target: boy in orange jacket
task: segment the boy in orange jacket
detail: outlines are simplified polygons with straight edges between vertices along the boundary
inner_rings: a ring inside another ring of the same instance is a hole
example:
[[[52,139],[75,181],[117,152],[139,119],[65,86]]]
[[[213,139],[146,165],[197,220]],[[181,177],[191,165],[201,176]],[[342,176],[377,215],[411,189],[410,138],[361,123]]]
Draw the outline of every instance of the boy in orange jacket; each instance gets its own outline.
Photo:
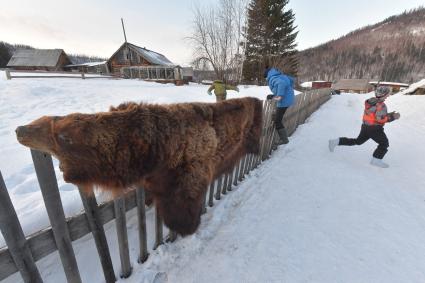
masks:
[[[369,139],[373,139],[378,145],[377,149],[374,151],[372,159],[370,163],[375,166],[383,168],[387,168],[390,166],[382,161],[382,160],[388,150],[389,144],[388,139],[384,131],[384,123],[391,122],[400,118],[400,114],[396,112],[387,113],[387,108],[384,102],[390,93],[390,88],[382,86],[375,89],[375,96],[365,101],[365,108],[363,118],[363,122],[359,136],[356,138],[351,138],[341,137],[337,139],[329,140],[329,149],[332,153],[337,145],[351,146],[356,145],[360,145],[364,143]]]

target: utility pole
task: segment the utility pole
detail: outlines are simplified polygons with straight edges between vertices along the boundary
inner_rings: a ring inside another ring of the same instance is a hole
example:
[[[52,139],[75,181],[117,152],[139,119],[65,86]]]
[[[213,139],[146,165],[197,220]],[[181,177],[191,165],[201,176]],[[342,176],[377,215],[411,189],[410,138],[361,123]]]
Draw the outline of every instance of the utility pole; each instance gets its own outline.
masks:
[[[121,18],[122,27],[124,35],[125,41],[126,45],[127,43],[127,41],[125,29],[124,25],[123,18]]]
[[[127,40],[125,29],[124,22],[123,23],[123,18],[121,18],[122,27],[125,41],[125,45],[127,49],[127,58],[129,61],[130,66],[132,65],[131,60],[131,55]]]

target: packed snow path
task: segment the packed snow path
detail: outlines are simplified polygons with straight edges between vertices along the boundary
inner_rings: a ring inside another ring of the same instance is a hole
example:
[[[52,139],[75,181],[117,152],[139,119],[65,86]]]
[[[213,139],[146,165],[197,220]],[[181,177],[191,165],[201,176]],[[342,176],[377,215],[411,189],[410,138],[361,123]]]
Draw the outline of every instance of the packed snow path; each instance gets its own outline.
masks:
[[[329,152],[327,146],[328,139],[340,136],[357,136],[359,130],[363,104],[366,95],[348,94],[334,97],[297,130],[288,146],[281,148],[233,192],[228,195],[203,217],[201,229],[193,236],[178,240],[175,244],[167,245],[154,254],[146,267],[138,269],[128,282],[137,282],[149,269],[164,272],[169,282],[425,282],[425,147],[425,118],[422,112],[425,105],[425,97],[393,96],[387,102],[389,109],[400,111],[402,116],[400,120],[386,126],[390,147],[386,160],[390,165],[390,169],[382,169],[370,166],[368,162],[376,145],[372,140],[360,147],[338,147],[333,154]]]

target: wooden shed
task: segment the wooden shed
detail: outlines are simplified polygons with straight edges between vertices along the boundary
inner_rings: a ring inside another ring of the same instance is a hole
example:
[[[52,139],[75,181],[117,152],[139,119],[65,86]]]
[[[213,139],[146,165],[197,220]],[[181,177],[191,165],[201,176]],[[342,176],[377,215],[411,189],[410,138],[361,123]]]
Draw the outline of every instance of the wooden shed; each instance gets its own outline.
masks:
[[[13,55],[9,61],[7,67],[18,70],[35,70],[56,71],[63,70],[63,67],[72,63],[70,59],[62,49],[18,49]]]
[[[332,82],[328,81],[313,81],[312,84],[312,89],[330,88],[331,88],[332,84]]]
[[[120,73],[122,67],[126,67],[139,66],[176,66],[170,60],[163,55],[154,51],[129,43],[123,43],[117,51],[112,55],[108,61],[108,67],[111,72],[116,74]]]
[[[365,79],[342,79],[337,82],[337,83],[333,84],[332,88],[335,90],[338,90],[342,92],[353,93],[368,93],[374,90],[373,86],[369,84],[369,80]]]
[[[409,84],[400,83],[396,82],[385,82],[377,81],[373,81],[368,83],[374,86],[375,89],[378,86],[385,86],[389,87],[392,91],[394,93],[400,91],[401,89],[405,89],[409,87]]]

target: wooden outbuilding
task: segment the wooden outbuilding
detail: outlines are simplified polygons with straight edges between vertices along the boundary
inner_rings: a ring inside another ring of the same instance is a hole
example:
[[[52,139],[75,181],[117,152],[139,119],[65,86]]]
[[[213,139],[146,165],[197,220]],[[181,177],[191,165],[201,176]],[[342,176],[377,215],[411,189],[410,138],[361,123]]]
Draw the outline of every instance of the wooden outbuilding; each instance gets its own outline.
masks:
[[[112,55],[108,61],[108,65],[109,69],[112,73],[118,74],[121,72],[121,68],[125,67],[142,66],[176,66],[170,60],[163,55],[154,51],[129,43],[123,43],[117,51]]]
[[[332,88],[341,92],[352,93],[368,93],[374,90],[373,86],[369,84],[369,80],[365,79],[341,79],[336,83],[332,85]]]
[[[374,88],[375,88],[379,86],[385,86],[389,87],[392,91],[393,93],[398,92],[402,89],[405,89],[409,87],[409,84],[400,83],[394,82],[385,82],[377,81],[373,81],[368,83],[374,86]]]
[[[331,88],[332,84],[332,82],[328,81],[313,81],[312,84],[312,89],[318,89],[327,88]]]
[[[56,71],[60,71],[64,70],[63,66],[73,64],[63,49],[17,49],[9,61],[7,67],[17,70],[35,70]]]

